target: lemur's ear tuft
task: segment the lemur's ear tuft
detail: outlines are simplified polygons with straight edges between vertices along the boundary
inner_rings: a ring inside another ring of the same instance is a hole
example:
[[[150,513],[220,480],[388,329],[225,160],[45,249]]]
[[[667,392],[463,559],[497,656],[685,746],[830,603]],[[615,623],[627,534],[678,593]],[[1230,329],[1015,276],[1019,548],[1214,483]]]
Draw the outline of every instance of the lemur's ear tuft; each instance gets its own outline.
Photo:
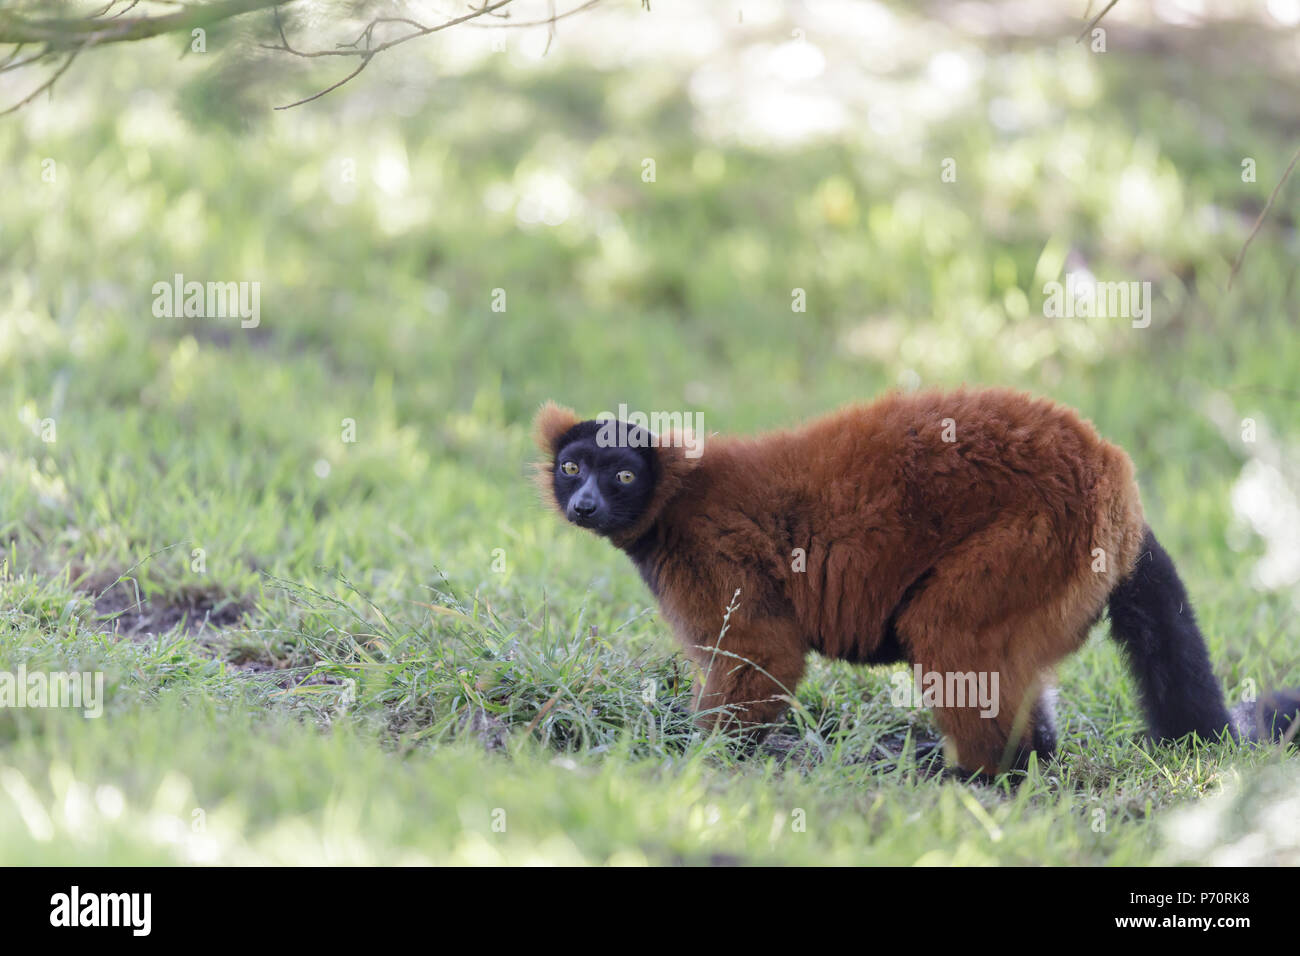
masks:
[[[548,401],[541,406],[535,417],[533,427],[534,440],[540,451],[547,455],[553,455],[559,450],[556,446],[562,436],[581,421],[572,410],[558,405],[552,401]]]

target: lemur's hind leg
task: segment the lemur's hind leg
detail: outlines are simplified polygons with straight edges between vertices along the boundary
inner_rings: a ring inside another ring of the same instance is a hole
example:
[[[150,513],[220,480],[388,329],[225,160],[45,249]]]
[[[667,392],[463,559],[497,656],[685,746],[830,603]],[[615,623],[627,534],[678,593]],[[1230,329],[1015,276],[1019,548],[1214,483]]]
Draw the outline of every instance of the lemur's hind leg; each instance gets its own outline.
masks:
[[[1011,660],[1001,651],[1006,633],[986,628],[958,649],[941,643],[931,655],[918,654],[913,663],[920,665],[926,678],[941,683],[943,699],[931,709],[946,740],[954,763],[965,770],[989,776],[1012,770],[1026,769],[1030,752],[1037,752],[1040,764],[1054,754],[1057,743],[1048,669]]]
[[[990,775],[1025,766],[1030,751],[1037,751],[1041,759],[1055,751],[1056,737],[1049,690],[1055,664],[1079,648],[1104,600],[1109,581],[1092,573],[1086,560],[1069,558],[1052,532],[1051,525],[1036,514],[1012,515],[967,539],[937,563],[925,587],[909,601],[897,624],[912,663],[947,679],[968,674],[990,694],[996,685],[996,706],[956,706],[963,702],[947,700],[934,710],[936,719],[956,752],[956,762],[964,769]]]

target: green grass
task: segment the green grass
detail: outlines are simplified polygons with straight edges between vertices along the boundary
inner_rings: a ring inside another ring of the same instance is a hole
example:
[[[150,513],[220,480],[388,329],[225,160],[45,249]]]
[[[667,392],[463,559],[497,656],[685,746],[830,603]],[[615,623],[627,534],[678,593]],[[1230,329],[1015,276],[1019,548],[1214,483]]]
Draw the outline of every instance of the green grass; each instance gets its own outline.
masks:
[[[177,62],[166,44],[94,53],[45,100],[0,124],[0,174],[7,185],[0,259],[0,669],[103,671],[106,714],[0,708],[0,863],[20,863],[1105,863],[1300,861],[1300,837],[1278,822],[1299,779],[1295,760],[1268,748],[1142,748],[1137,700],[1115,648],[1098,635],[1061,669],[1062,758],[1015,787],[945,776],[914,747],[935,737],[929,715],[889,705],[890,671],[815,661],[777,746],[753,755],[694,730],[685,713],[692,678],[631,564],[594,538],[565,527],[540,505],[529,481],[529,417],[546,397],[591,413],[618,406],[701,410],[708,430],[739,432],[787,424],[903,382],[1014,384],[1077,406],[1136,459],[1149,518],[1184,573],[1228,693],[1300,683],[1300,625],[1292,586],[1259,587],[1251,574],[1266,545],[1234,512],[1231,493],[1251,456],[1274,463],[1293,494],[1298,487],[1295,183],[1285,189],[1229,293],[1229,265],[1294,147],[1295,108],[1275,95],[1285,73],[1260,54],[1285,37],[1245,26],[1181,35],[1169,49],[1134,50],[1112,29],[1112,52],[1098,58],[1064,35],[997,39],[967,107],[931,118],[902,146],[859,123],[828,140],[772,149],[702,132],[684,71],[652,66],[596,69],[579,52],[527,68],[490,59],[433,80],[407,60],[297,112],[269,114],[309,80],[271,69],[254,85],[233,51]],[[1154,322],[1043,318],[1041,283],[1085,266],[1100,278],[1153,281]],[[179,272],[198,280],[261,280],[262,323],[153,317],[151,286]],[[904,97],[946,38],[899,5],[909,58],[878,81]],[[567,183],[570,217],[558,226],[517,224],[515,205],[549,175]],[[987,104],[1006,99],[1020,112],[1014,134],[989,125]],[[783,41],[788,28],[739,27],[730,42]],[[1235,437],[1246,416],[1267,436],[1252,446]],[[1258,183],[1240,182],[1241,156],[1258,159]],[[940,182],[940,159],[957,157],[958,182]],[[852,55],[837,37],[824,36],[828,59]],[[807,290],[808,312],[791,313],[791,289]],[[644,157],[656,158],[657,182],[641,182]]]

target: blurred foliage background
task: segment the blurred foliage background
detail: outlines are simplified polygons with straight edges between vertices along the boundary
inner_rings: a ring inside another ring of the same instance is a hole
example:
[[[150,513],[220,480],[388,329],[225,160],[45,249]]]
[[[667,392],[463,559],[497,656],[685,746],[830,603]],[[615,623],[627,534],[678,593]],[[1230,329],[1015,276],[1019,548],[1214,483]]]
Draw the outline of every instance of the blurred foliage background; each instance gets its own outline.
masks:
[[[235,567],[278,566],[299,548],[333,564],[396,525],[429,552],[458,547],[467,523],[511,525],[529,515],[524,492],[504,496],[527,453],[516,428],[548,396],[590,412],[616,407],[701,410],[710,430],[744,430],[783,424],[896,385],[994,381],[1042,391],[1078,405],[1143,464],[1151,496],[1168,480],[1197,499],[1180,518],[1222,538],[1238,460],[1201,408],[1211,391],[1294,447],[1296,336],[1294,189],[1286,189],[1229,296],[1227,270],[1300,134],[1295,95],[1297,36],[1284,3],[1227,5],[1122,3],[1104,19],[1106,52],[1076,40],[1079,11],[1060,4],[757,3],[738,5],[608,3],[563,22],[545,56],[546,31],[461,28],[392,50],[340,91],[289,112],[271,110],[341,78],[344,69],[256,48],[270,28],[266,13],[213,30],[200,54],[181,36],[93,52],[45,96],[0,127],[7,205],[0,242],[5,273],[0,350],[9,415],[4,416],[6,535],[85,535],[52,554],[131,564],[138,546],[201,537]],[[1153,326],[1042,315],[1042,285],[1069,272],[1153,284]],[[152,286],[178,273],[199,281],[260,281],[262,324],[154,318]],[[313,4],[285,21],[297,45],[325,47],[354,31]],[[187,508],[147,508],[156,470],[194,492]],[[334,527],[332,502],[374,501],[387,519]],[[247,495],[245,522],[204,506],[204,490]],[[292,538],[258,553],[240,543],[250,523]],[[60,444],[46,449],[23,417],[58,420]],[[0,89],[12,101],[34,78],[11,73]],[[360,423],[355,448],[337,440],[344,416]],[[807,312],[791,312],[793,289],[806,290]],[[318,457],[334,466],[328,482],[312,476]],[[496,288],[506,290],[507,312],[490,309]],[[955,161],[956,182],[940,180],[944,159]],[[1257,180],[1243,183],[1244,159],[1254,160]]]

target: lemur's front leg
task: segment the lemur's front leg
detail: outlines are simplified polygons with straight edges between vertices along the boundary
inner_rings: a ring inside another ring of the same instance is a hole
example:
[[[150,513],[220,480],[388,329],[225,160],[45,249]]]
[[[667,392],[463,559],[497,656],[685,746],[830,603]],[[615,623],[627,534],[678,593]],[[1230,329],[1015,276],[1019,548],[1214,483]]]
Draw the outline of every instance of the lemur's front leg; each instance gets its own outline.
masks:
[[[740,727],[756,731],[759,736],[785,712],[803,673],[805,650],[792,621],[782,620],[738,621],[733,618],[719,641],[717,633],[706,638],[681,636],[688,654],[699,668],[693,705],[702,726]]]

